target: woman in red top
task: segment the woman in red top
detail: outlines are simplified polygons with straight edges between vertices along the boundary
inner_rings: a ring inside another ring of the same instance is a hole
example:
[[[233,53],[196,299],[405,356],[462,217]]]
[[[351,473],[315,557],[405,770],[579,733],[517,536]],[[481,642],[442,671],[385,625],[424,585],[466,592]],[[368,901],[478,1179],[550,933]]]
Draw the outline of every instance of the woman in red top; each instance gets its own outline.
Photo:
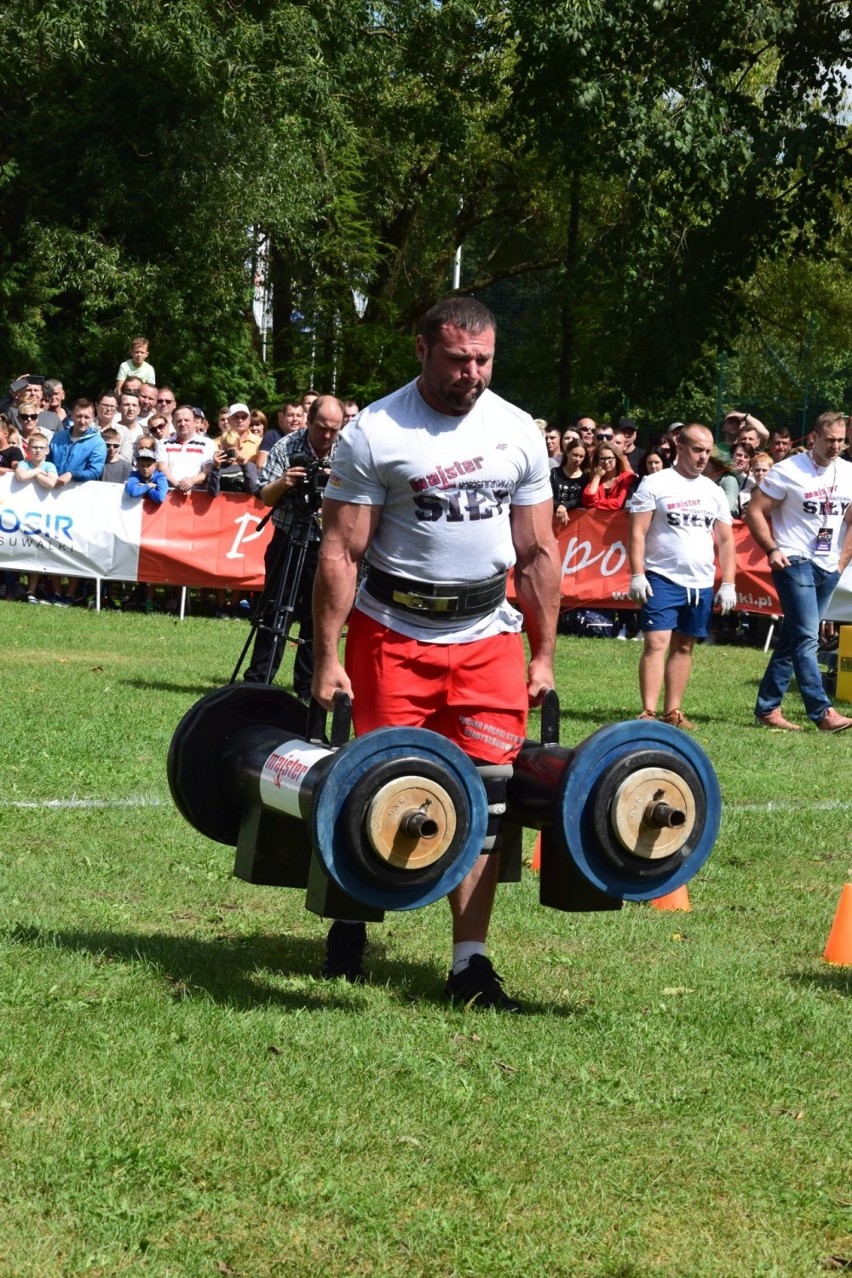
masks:
[[[633,471],[624,455],[617,446],[607,442],[599,444],[595,452],[589,483],[582,492],[581,501],[584,508],[608,510],[619,510],[623,508],[637,481],[637,477]]]

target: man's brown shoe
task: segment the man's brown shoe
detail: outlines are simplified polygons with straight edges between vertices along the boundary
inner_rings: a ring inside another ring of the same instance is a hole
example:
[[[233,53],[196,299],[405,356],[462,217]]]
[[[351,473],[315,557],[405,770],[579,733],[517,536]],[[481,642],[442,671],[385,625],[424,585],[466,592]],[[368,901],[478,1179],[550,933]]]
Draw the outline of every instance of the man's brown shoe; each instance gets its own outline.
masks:
[[[801,727],[785,718],[778,707],[763,715],[755,715],[755,724],[760,727],[764,727],[770,729],[786,731],[800,731]]]
[[[830,707],[816,725],[821,732],[837,733],[852,728],[852,719],[841,715],[836,709]]]
[[[662,715],[660,721],[682,729],[691,730],[695,730],[695,725],[690,721],[686,717],[679,708],[675,708],[666,714]]]

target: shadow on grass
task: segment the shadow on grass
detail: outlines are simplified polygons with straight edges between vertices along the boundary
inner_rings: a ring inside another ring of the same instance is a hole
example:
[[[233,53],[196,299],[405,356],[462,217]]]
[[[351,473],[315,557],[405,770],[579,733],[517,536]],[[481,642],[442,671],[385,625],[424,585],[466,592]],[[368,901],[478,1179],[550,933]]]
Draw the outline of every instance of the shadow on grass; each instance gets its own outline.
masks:
[[[852,967],[827,967],[821,970],[800,971],[787,973],[787,980],[796,985],[805,986],[820,990],[848,995],[852,995]]]
[[[154,679],[149,680],[137,678],[126,677],[115,680],[116,684],[143,691],[155,691],[163,693],[190,694],[196,694],[200,697],[221,686],[228,679],[218,680],[212,679],[203,683],[188,682],[184,683],[177,683]]]
[[[316,993],[310,988],[282,989],[264,979],[267,974],[312,981],[319,974],[325,950],[325,939],[292,938],[279,933],[204,940],[161,933],[119,933],[108,931],[58,931],[19,924],[0,933],[5,940],[24,947],[65,950],[120,962],[144,964],[162,977],[174,998],[189,998],[202,991],[215,1001],[246,1011],[272,1005],[283,1009],[328,1011],[329,1007],[352,1012],[362,1011],[363,1000],[352,1000],[353,987],[336,982],[316,982]],[[446,973],[429,964],[387,958],[378,932],[372,928],[365,957],[369,985],[387,987],[403,1001],[448,1007],[443,991]],[[579,1016],[585,1009],[573,1006],[524,1002],[525,1013],[570,1017]],[[334,990],[347,991],[342,998]]]
[[[205,940],[162,933],[119,933],[108,931],[60,931],[20,925],[5,932],[6,939],[18,945],[82,953],[121,962],[142,964],[158,972],[169,985],[175,998],[188,997],[203,991],[215,1001],[245,1010],[271,1005],[294,1009],[339,1007],[353,1010],[351,1000],[336,998],[333,985],[318,984],[315,995],[310,989],[285,990],[264,979],[264,975],[311,977],[319,972],[324,952],[324,939],[294,939],[280,934]]]

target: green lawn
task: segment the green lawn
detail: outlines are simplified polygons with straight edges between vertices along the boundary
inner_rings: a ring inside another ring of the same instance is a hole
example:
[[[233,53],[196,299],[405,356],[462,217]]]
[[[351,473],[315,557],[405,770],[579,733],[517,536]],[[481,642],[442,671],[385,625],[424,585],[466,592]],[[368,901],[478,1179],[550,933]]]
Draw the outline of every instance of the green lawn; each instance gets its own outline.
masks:
[[[852,877],[851,735],[760,733],[750,725],[755,686],[766,659],[753,649],[701,648],[685,707],[720,777],[725,810],[718,847],[689,889],[693,913],[673,915],[635,904],[605,915],[563,915],[539,906],[535,876],[501,889],[492,937],[496,965],[532,1013],[520,1018],[450,1009],[440,998],[449,958],[446,904],[395,916],[373,929],[367,987],[317,981],[325,929],[296,892],[252,887],[230,877],[233,853],[193,832],[172,807],[164,768],[171,733],[187,706],[228,678],[246,631],[239,623],[83,613],[1,603],[7,674],[1,712],[6,772],[0,807],[0,1275],[21,1278],[79,1275],[400,1275],[560,1275],[597,1278],[827,1274],[852,1267],[852,1148],[849,1091],[852,970],[827,967],[820,958],[844,882]],[[558,677],[566,745],[637,711],[637,643],[561,638]],[[788,712],[805,722],[794,695]]]

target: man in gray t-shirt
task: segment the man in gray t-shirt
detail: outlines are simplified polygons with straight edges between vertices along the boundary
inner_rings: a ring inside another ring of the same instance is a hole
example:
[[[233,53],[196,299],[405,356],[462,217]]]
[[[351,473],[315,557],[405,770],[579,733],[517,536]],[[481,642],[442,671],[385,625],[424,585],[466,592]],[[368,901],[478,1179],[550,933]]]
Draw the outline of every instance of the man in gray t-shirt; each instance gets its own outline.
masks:
[[[550,472],[544,442],[531,418],[489,391],[495,341],[495,318],[472,298],[452,298],[437,304],[424,316],[415,348],[422,367],[418,379],[363,411],[343,430],[325,493],[322,540],[314,597],[314,697],[328,709],[337,691],[352,695],[356,734],[391,725],[429,728],[453,740],[477,765],[506,777],[525,735],[527,708],[552,686],[560,569],[552,527]],[[484,951],[499,869],[499,816],[492,817],[483,854],[449,899],[453,918],[453,961],[445,992],[454,1000],[517,1011]],[[335,922],[330,932],[323,975],[363,979],[361,961],[366,938],[364,924]],[[505,574],[512,565],[519,613],[505,601]],[[338,658],[338,641],[348,618],[345,666]],[[527,670],[520,632],[524,621],[532,657]],[[356,587],[361,560],[368,566],[356,601]],[[489,793],[491,808],[500,810],[500,801]]]

